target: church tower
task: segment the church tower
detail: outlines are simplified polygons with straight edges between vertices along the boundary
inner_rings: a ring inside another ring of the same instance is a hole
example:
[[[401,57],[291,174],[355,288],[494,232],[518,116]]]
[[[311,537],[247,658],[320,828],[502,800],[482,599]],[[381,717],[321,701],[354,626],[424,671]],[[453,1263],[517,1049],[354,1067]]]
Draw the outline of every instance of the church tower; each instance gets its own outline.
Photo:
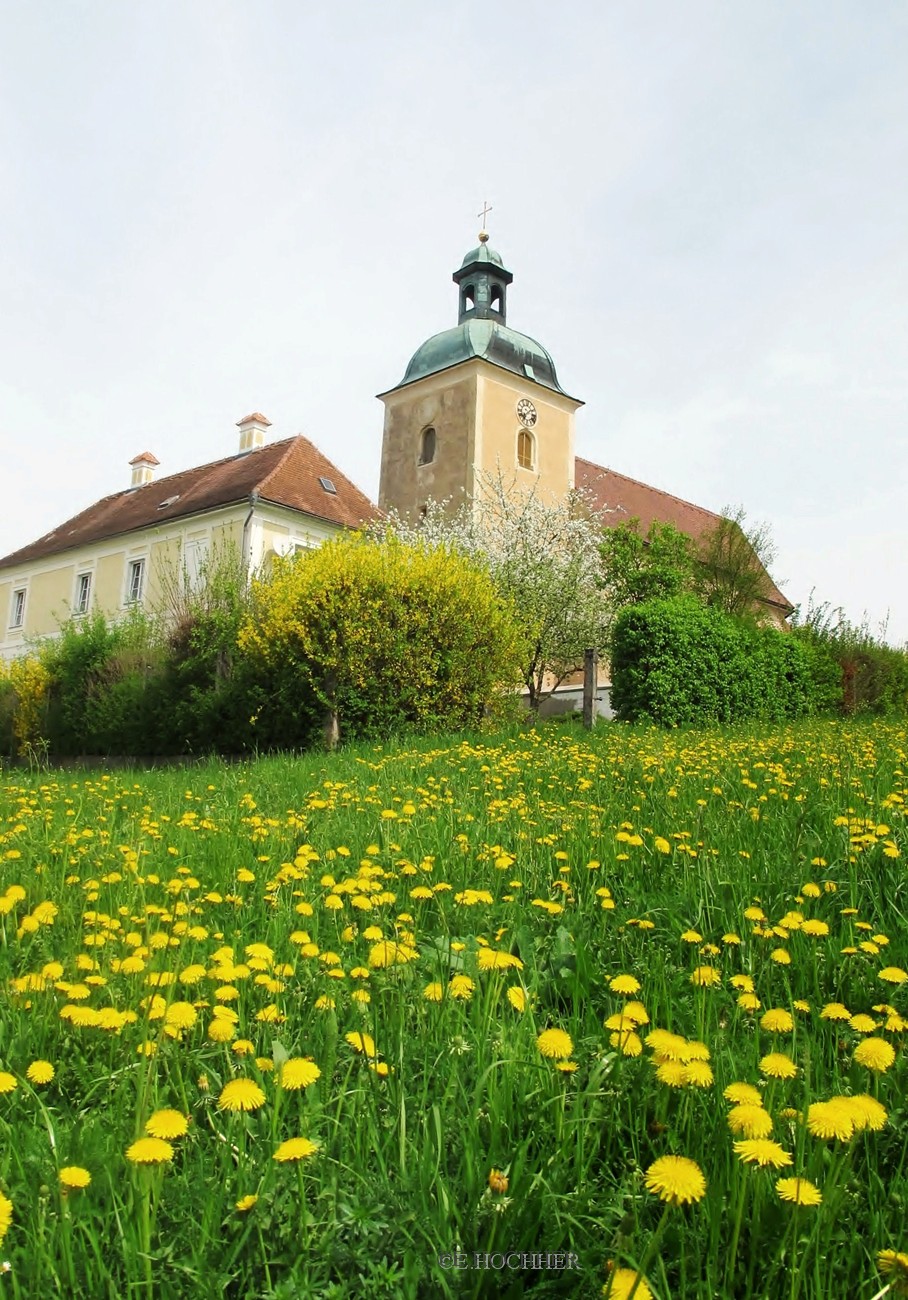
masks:
[[[379,503],[382,510],[394,509],[409,519],[417,519],[429,500],[450,502],[452,508],[476,499],[486,476],[501,477],[517,491],[534,492],[544,499],[563,499],[574,486],[574,414],[582,403],[564,392],[559,385],[552,357],[539,343],[507,326],[507,296],[513,277],[482,231],[476,248],[469,251],[452,277],[459,290],[458,325],[426,340],[412,357],[401,382],[379,396],[385,408]]]

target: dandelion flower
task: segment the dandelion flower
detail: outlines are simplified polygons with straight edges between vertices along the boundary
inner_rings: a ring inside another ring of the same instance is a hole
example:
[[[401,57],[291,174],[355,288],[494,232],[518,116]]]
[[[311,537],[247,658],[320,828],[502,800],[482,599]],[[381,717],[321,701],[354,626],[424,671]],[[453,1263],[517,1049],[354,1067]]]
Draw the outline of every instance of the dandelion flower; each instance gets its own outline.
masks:
[[[638,980],[633,976],[626,974],[622,974],[612,978],[609,982],[609,989],[617,994],[627,996],[635,996],[640,990],[641,986]]]
[[[643,1042],[634,1030],[614,1031],[610,1036],[610,1046],[619,1050],[622,1055],[629,1057],[637,1057],[641,1055],[643,1050]]]
[[[688,929],[680,936],[682,941],[693,944],[700,944],[703,940],[703,936],[694,930]]]
[[[667,1060],[657,1065],[656,1076],[658,1081],[670,1087],[682,1088],[687,1081],[687,1067],[682,1062]]]
[[[305,1137],[297,1137],[282,1142],[273,1154],[273,1160],[280,1162],[295,1162],[311,1156],[318,1150],[318,1145]]]
[[[13,1074],[5,1071],[0,1071],[0,1094],[8,1094],[14,1091],[18,1087],[18,1082]]]
[[[801,932],[812,937],[825,937],[829,935],[829,927],[827,923],[816,919],[812,919],[804,922],[801,928]]]
[[[50,1083],[55,1078],[55,1070],[53,1065],[49,1062],[45,1060],[36,1060],[29,1065],[26,1071],[26,1077],[33,1084],[38,1086]]]
[[[892,966],[893,967],[887,967],[878,972],[878,978],[884,981],[894,984],[901,984],[908,981],[908,973],[900,968]]]
[[[908,1293],[908,1253],[896,1251],[892,1249],[885,1249],[877,1253],[877,1263],[880,1270],[884,1275],[891,1276],[892,1280],[890,1286],[895,1293]],[[2,1239],[2,1231],[0,1231],[0,1239]]]
[[[783,1053],[773,1052],[763,1057],[760,1061],[759,1066],[760,1072],[772,1078],[789,1079],[797,1076],[797,1067],[791,1059]]]
[[[542,1055],[550,1059],[566,1059],[573,1053],[573,1042],[571,1038],[565,1031],[555,1028],[549,1028],[538,1035],[536,1042],[537,1048]]]
[[[508,952],[499,951],[489,948],[482,948],[478,955],[478,966],[481,971],[498,970],[513,968],[519,970],[523,969],[523,963],[520,958]]]
[[[452,976],[448,986],[449,995],[454,999],[467,1001],[471,999],[475,986],[473,980],[468,976],[461,974]]]
[[[809,1180],[798,1177],[789,1177],[776,1180],[776,1191],[780,1199],[787,1202],[805,1206],[818,1206],[822,1200],[822,1195],[818,1188]]]
[[[13,1215],[13,1203],[0,1191],[0,1242],[2,1242],[10,1226]]]
[[[867,1129],[874,1131],[879,1131],[887,1124],[888,1114],[884,1106],[874,1098],[867,1094],[859,1094],[854,1096],[831,1099],[845,1105],[852,1119],[856,1131]]]
[[[240,1198],[236,1203],[236,1210],[241,1213],[245,1213],[251,1210],[257,1202],[258,1198],[257,1194],[248,1194]]]
[[[424,987],[423,994],[423,998],[428,1001],[437,1003],[442,1001],[444,993],[443,985],[439,982],[431,982]]]
[[[709,1064],[699,1059],[694,1059],[683,1066],[685,1085],[703,1088],[711,1087],[714,1082],[713,1072]]]
[[[623,1008],[623,1015],[629,1019],[633,1020],[637,1025],[645,1025],[649,1023],[649,1017],[645,1007],[640,1001],[627,1001]]]
[[[667,1030],[656,1028],[648,1034],[645,1041],[647,1046],[661,1057],[666,1059],[679,1060],[687,1045],[684,1038]]]
[[[153,1113],[145,1124],[145,1131],[149,1136],[170,1140],[184,1136],[188,1130],[188,1121],[186,1116],[176,1109],[162,1109]]]
[[[773,1127],[773,1122],[771,1117],[765,1110],[761,1104],[751,1103],[741,1103],[733,1107],[729,1112],[727,1119],[728,1125],[732,1133],[742,1133],[746,1139],[755,1139],[766,1138],[771,1134]]]
[[[503,1171],[493,1168],[488,1175],[488,1185],[490,1190],[495,1194],[502,1195],[507,1192],[509,1184],[508,1178]]]
[[[345,1037],[346,1041],[357,1051],[368,1057],[373,1058],[377,1055],[374,1040],[370,1035],[357,1032],[350,1032]]]
[[[307,1088],[321,1076],[321,1071],[314,1061],[304,1058],[289,1058],[282,1066],[280,1076],[280,1086],[286,1090],[293,1091]]]
[[[736,1105],[743,1104],[762,1106],[762,1094],[754,1085],[744,1082],[734,1082],[725,1089],[723,1095],[726,1100]]]
[[[173,1159],[174,1150],[170,1142],[152,1136],[148,1136],[137,1140],[127,1149],[126,1156],[133,1164],[154,1165],[169,1162]]]
[[[89,1171],[79,1166],[66,1166],[59,1171],[59,1180],[62,1187],[67,1190],[75,1190],[87,1187],[91,1181],[91,1175]]]
[[[763,1167],[770,1166],[774,1168],[781,1168],[793,1164],[792,1156],[787,1152],[776,1142],[766,1138],[743,1139],[734,1143],[734,1149],[739,1158],[746,1163],[755,1163]]]
[[[876,1073],[882,1073],[889,1069],[895,1059],[895,1051],[891,1044],[878,1037],[867,1037],[859,1044],[854,1053],[854,1062]]]
[[[794,1027],[794,1019],[787,1010],[780,1008],[772,1008],[765,1012],[760,1021],[761,1027],[771,1033],[791,1033]]]
[[[851,1014],[847,1008],[842,1003],[835,1002],[824,1005],[820,1013],[820,1018],[835,1021],[847,1021]]]
[[[706,1181],[698,1164],[689,1158],[673,1155],[667,1155],[659,1158],[650,1165],[645,1176],[645,1187],[664,1201],[675,1206],[699,1201],[706,1193]]]
[[[627,1268],[616,1268],[611,1273],[603,1288],[602,1294],[610,1300],[626,1300],[633,1295],[633,1300],[653,1300],[653,1294],[645,1278],[634,1270]]]
[[[759,1010],[762,1004],[759,998],[753,992],[742,992],[737,999],[737,1004],[743,1010],[749,1013]]]
[[[524,990],[518,986],[512,986],[507,989],[507,997],[508,1001],[513,1008],[520,1013],[524,1012],[526,1008],[526,996]]]
[[[690,976],[690,982],[698,987],[712,987],[718,985],[721,981],[721,975],[718,969],[712,966],[704,965],[694,969]]]
[[[263,1091],[255,1081],[247,1078],[237,1078],[224,1085],[218,1100],[218,1109],[234,1112],[251,1112],[263,1106],[266,1099]]]
[[[807,1120],[808,1131],[814,1136],[824,1139],[834,1139],[847,1142],[854,1134],[854,1122],[848,1107],[839,1101],[825,1101],[811,1104],[808,1109]]]

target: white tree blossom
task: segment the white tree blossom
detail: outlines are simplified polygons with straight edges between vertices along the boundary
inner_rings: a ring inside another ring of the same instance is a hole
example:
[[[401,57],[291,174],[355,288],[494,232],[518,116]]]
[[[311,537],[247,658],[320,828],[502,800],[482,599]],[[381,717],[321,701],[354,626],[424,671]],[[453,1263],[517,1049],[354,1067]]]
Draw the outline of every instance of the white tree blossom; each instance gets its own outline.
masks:
[[[514,602],[523,632],[526,646],[522,678],[534,712],[565,678],[582,668],[586,648],[600,649],[607,645],[614,612],[601,586],[601,544],[603,520],[579,490],[561,501],[546,501],[536,493],[522,492],[500,474],[482,477],[476,499],[453,511],[450,502],[429,502],[420,521],[411,524],[393,511],[378,528],[390,531],[411,543],[434,547],[443,546],[483,561],[499,590]]]

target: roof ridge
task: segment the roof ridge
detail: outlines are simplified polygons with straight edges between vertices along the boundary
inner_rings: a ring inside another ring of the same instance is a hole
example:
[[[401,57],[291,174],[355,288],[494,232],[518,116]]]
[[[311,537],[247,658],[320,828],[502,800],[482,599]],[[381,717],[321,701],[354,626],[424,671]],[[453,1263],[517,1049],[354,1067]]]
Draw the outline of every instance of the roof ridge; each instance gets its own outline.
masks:
[[[677,495],[622,473],[611,468],[588,460],[582,457],[575,457],[575,461],[581,461],[592,468],[615,476],[635,485],[657,493],[712,518],[719,519],[723,517],[720,513],[708,509]]]

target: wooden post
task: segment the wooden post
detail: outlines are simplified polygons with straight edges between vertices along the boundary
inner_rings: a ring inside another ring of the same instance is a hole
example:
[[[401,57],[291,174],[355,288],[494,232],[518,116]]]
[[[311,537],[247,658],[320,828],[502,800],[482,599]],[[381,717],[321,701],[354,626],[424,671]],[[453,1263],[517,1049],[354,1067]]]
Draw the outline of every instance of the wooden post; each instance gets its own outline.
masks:
[[[583,724],[585,728],[591,729],[595,721],[595,702],[598,674],[598,653],[594,648],[589,648],[585,651],[584,662],[583,707]]]

